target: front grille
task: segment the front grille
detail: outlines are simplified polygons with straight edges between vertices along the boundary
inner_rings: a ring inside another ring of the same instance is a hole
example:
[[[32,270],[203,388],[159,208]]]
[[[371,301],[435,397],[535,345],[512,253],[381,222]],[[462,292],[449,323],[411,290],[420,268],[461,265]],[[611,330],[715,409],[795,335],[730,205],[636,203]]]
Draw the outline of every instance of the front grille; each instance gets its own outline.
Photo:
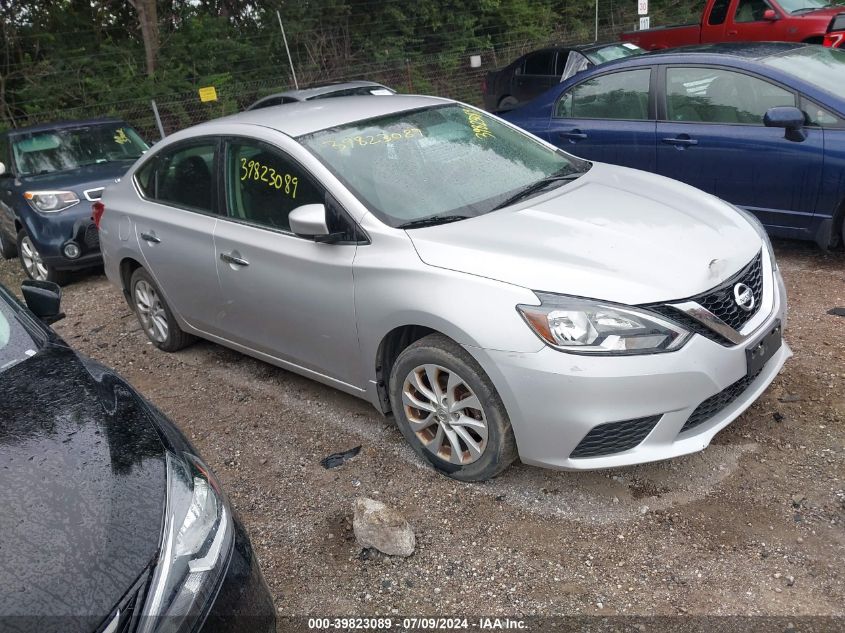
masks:
[[[762,370],[762,368],[754,374],[746,376],[733,383],[720,392],[703,401],[693,412],[685,423],[680,432],[682,433],[691,429],[713,418],[740,397],[759,375]]]
[[[691,299],[702,306],[738,332],[754,315],[759,309],[762,299],[763,278],[762,267],[762,251],[738,273],[716,288]],[[747,285],[752,291],[754,298],[754,310],[747,312],[738,306],[734,297],[734,287],[740,283]]]
[[[640,444],[651,431],[660,419],[661,415],[602,424],[595,427],[588,433],[571,453],[570,458],[594,457],[616,453],[631,449]]]
[[[715,288],[699,295],[678,301],[679,303],[689,301],[697,303],[712,313],[738,332],[758,311],[762,300],[763,276],[761,251],[756,257],[732,277]],[[691,316],[667,303],[642,306],[647,309],[658,313],[672,320],[691,332],[699,334],[724,346],[733,346],[734,343]],[[734,296],[734,286],[739,283],[745,283],[751,290],[755,299],[754,308],[750,313],[743,310],[736,304]]]
[[[98,229],[92,222],[85,229],[83,240],[86,246],[90,250],[98,250],[100,246],[100,241]]]

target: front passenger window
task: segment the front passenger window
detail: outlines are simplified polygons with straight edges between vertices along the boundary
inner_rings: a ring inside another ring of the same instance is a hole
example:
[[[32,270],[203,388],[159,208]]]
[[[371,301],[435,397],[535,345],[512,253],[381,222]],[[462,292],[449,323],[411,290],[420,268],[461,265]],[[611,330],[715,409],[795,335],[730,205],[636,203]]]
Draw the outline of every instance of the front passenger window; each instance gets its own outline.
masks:
[[[324,203],[324,194],[301,169],[299,165],[277,150],[261,143],[248,141],[230,142],[227,154],[228,210],[231,217],[262,226],[289,232],[290,226],[288,216],[293,209],[306,204]]]

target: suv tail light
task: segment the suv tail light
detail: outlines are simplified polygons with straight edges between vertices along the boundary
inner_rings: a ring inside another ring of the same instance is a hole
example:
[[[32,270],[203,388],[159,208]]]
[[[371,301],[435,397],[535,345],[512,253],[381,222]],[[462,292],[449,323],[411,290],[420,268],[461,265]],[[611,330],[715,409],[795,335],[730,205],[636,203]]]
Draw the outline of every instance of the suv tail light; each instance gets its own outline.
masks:
[[[843,40],[845,40],[845,32],[838,32],[836,33],[830,33],[826,34],[823,41],[823,45],[827,47],[838,48],[843,44]]]
[[[91,218],[95,226],[99,229],[101,220],[103,215],[105,211],[105,206],[101,201],[97,201],[92,204],[92,214]]]

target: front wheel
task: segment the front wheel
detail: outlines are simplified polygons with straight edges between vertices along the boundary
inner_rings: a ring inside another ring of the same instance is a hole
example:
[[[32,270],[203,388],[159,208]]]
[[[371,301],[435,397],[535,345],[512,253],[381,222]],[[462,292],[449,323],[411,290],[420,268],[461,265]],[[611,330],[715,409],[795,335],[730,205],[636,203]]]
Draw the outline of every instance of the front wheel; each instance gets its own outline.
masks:
[[[0,228],[0,257],[7,260],[11,259],[17,255],[17,250],[15,242],[7,237],[4,232]]]
[[[67,282],[68,278],[67,271],[58,270],[53,266],[46,264],[34,244],[31,238],[23,228],[17,235],[17,249],[22,266],[27,276],[31,279],[39,281],[49,281],[61,285]]]
[[[390,383],[391,406],[399,428],[416,453],[425,459],[441,472],[453,478],[465,481],[480,481],[494,477],[508,467],[517,456],[516,445],[510,422],[502,402],[491,382],[480,366],[462,347],[443,335],[433,334],[413,343],[400,354],[391,370]]]
[[[190,344],[194,340],[193,336],[184,332],[179,326],[157,285],[147,271],[139,267],[133,274],[130,281],[130,297],[138,319],[146,335],[153,344],[160,349],[167,352],[175,352]]]

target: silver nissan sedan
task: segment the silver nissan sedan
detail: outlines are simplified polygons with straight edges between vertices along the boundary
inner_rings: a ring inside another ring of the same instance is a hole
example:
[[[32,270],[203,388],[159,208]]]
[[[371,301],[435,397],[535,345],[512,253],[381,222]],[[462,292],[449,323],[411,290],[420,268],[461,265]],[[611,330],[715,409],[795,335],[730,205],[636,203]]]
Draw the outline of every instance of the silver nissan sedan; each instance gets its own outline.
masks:
[[[398,95],[393,98],[350,97],[267,108],[205,123],[173,135],[155,146],[94,206],[108,278],[123,291],[153,344],[172,353],[200,336],[368,400],[382,413],[391,413],[413,449],[441,472],[461,480],[483,480],[502,472],[517,456],[525,463],[561,469],[594,469],[658,460],[698,451],[760,396],[792,353],[781,337],[786,321],[786,293],[766,234],[753,217],[718,199],[686,185],[645,172],[581,160],[478,109],[446,99]]]

